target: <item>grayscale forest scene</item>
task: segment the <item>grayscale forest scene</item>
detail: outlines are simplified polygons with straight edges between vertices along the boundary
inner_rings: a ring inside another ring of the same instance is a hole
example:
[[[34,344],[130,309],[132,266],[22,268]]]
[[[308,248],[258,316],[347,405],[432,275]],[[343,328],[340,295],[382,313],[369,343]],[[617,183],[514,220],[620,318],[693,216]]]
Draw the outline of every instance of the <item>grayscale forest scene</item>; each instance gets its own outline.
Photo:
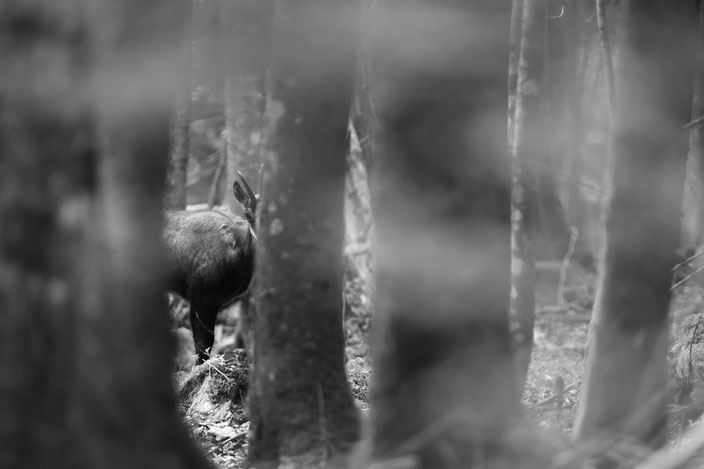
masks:
[[[704,467],[704,0],[0,0],[0,469],[344,469],[671,469]]]

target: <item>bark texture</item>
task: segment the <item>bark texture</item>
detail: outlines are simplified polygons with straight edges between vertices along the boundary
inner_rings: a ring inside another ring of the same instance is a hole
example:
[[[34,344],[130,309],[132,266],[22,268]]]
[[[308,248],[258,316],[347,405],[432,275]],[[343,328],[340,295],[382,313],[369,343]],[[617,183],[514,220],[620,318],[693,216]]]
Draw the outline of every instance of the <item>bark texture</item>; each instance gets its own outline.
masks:
[[[0,80],[2,105],[0,113],[0,214],[4,220],[0,235],[0,306],[3,312],[0,359],[0,467],[105,468],[190,468],[207,467],[176,413],[170,378],[171,358],[165,300],[163,294],[160,236],[165,167],[169,146],[169,120],[177,51],[172,50],[184,23],[184,5],[171,1],[143,2],[126,1],[117,6],[102,2],[4,2],[0,8],[0,47],[6,68]]]
[[[378,249],[378,293],[375,306],[374,381],[370,427],[370,458],[382,465],[412,464],[416,467],[531,467],[535,461],[523,442],[532,437],[522,424],[518,389],[515,382],[509,334],[510,241],[510,175],[506,120],[510,1],[431,1],[391,0],[377,4],[376,24],[373,31],[375,84],[381,129],[380,146],[372,180],[373,209]]]
[[[687,122],[690,112],[696,33],[697,1],[679,0],[665,3],[654,0],[627,3],[624,42],[616,78],[620,93],[615,120],[614,148],[615,152],[614,185],[607,218],[607,237],[603,272],[592,324],[594,336],[590,349],[580,408],[575,426],[575,434],[584,441],[607,431],[612,444],[614,435],[629,437],[646,445],[657,446],[665,442],[667,368],[668,309],[673,268],[679,240],[681,207],[687,139],[681,127]]]
[[[303,0],[278,3],[275,18],[271,92],[267,110],[271,128],[266,142],[264,180],[260,214],[255,281],[256,315],[254,322],[254,366],[250,399],[251,432],[250,461],[255,467],[274,467],[283,461],[307,467],[336,456],[349,449],[359,436],[358,416],[345,375],[342,318],[345,164],[348,147],[347,130],[353,83],[355,23],[358,14],[356,2],[344,0]]]

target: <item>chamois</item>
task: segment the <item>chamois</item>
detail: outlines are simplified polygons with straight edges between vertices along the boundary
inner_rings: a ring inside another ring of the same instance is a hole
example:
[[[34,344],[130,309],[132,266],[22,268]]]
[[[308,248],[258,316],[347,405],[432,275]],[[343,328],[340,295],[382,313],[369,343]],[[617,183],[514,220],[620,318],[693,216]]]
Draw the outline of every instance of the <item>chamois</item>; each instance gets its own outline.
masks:
[[[218,312],[247,292],[254,270],[254,257],[256,236],[254,231],[257,205],[257,197],[242,175],[238,172],[241,182],[235,180],[233,187],[235,198],[244,208],[244,220],[213,210],[189,211],[168,211],[165,216],[165,224],[162,236],[166,252],[168,279],[167,288],[190,302],[190,319],[198,364],[202,363],[209,358],[209,351],[214,341],[214,328]]]

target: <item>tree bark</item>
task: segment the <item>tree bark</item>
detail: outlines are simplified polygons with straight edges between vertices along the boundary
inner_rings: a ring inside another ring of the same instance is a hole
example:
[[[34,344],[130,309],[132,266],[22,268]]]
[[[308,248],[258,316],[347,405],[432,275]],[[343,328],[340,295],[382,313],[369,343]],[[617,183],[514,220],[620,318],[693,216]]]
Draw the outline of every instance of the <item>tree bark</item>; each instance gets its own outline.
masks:
[[[517,383],[522,389],[528,370],[533,342],[533,331],[535,320],[535,234],[537,218],[538,189],[536,175],[538,171],[545,171],[544,167],[536,170],[536,162],[543,160],[548,150],[544,130],[544,114],[543,61],[546,13],[545,0],[525,0],[523,10],[520,55],[517,81],[514,126],[514,136],[510,150],[513,158],[512,185],[511,242],[512,256],[511,261],[512,277],[511,300],[509,317],[517,369]]]
[[[103,468],[165,468],[208,467],[176,413],[170,378],[171,363],[160,245],[161,216],[174,76],[177,70],[175,45],[186,13],[178,1],[152,1],[147,9],[142,2],[46,2],[1,4],[0,47],[7,67],[0,80],[4,92],[0,120],[0,211],[5,229],[0,230],[0,304],[3,313],[0,361],[0,466],[5,467]]]
[[[523,426],[509,338],[510,240],[510,177],[506,118],[510,1],[436,1],[390,0],[377,5],[374,54],[375,86],[381,127],[380,146],[372,180],[373,210],[378,246],[378,295],[375,308],[374,372],[369,457],[380,465],[424,467],[533,467],[535,452],[545,451],[540,446],[508,439],[508,434]]]
[[[582,440],[593,438],[607,430],[611,444],[616,434],[649,446],[658,446],[665,442],[667,370],[668,310],[673,268],[680,235],[680,219],[687,138],[682,129],[690,114],[696,28],[696,1],[681,0],[664,3],[656,0],[629,1],[626,8],[625,36],[617,78],[620,92],[619,105],[615,117],[615,158],[613,194],[609,204],[604,268],[592,324],[594,335],[590,349],[575,433]]]
[[[254,365],[250,398],[251,434],[249,461],[256,467],[275,467],[282,461],[308,467],[346,452],[359,436],[358,416],[346,378],[342,318],[345,158],[348,149],[347,130],[353,83],[356,3],[343,0],[304,0],[278,3],[275,19],[271,90],[267,110],[271,128],[266,142],[264,179],[259,226],[255,282],[256,314],[254,322]]]

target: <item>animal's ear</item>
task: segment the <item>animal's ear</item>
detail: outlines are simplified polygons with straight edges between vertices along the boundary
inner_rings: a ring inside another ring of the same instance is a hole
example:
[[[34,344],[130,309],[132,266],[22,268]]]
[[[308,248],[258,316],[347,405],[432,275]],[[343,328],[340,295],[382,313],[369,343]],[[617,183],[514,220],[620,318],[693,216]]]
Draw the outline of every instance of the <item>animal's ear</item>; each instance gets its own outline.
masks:
[[[242,187],[239,181],[235,181],[233,185],[233,191],[235,199],[245,208],[249,205],[249,197],[246,191]]]
[[[255,218],[258,199],[240,171],[236,171],[240,180],[233,183],[233,192],[236,199],[244,208],[247,219],[252,223]]]

